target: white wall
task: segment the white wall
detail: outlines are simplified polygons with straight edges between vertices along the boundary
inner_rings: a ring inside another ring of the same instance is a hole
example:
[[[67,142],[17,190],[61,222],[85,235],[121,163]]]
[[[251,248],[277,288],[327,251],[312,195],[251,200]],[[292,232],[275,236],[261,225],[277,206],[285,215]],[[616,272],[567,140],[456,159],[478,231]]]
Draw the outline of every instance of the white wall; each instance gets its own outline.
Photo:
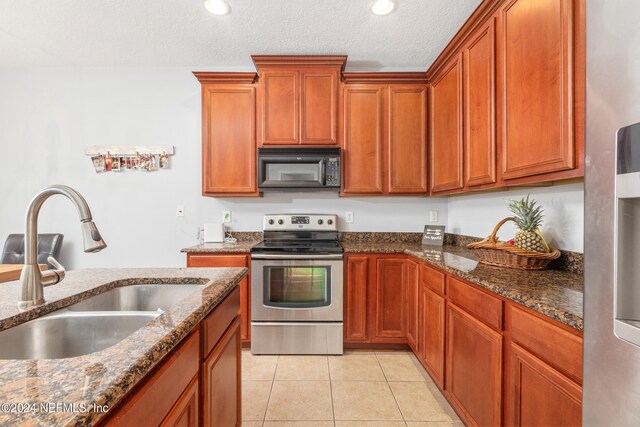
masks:
[[[232,229],[245,231],[260,230],[262,214],[278,212],[329,212],[343,215],[346,210],[354,211],[355,223],[340,225],[343,230],[364,231],[421,231],[431,209],[439,211],[439,223],[445,224],[447,219],[447,199],[426,198],[340,199],[335,195],[269,194],[259,199],[214,199],[200,196],[200,87],[189,68],[41,68],[0,70],[0,243],[12,232],[24,232],[24,213],[31,197],[44,186],[56,183],[71,185],[82,193],[91,207],[95,221],[109,246],[98,254],[82,254],[81,236],[76,213],[69,201],[57,196],[44,203],[40,217],[40,232],[61,232],[66,236],[61,259],[67,267],[184,266],[185,258],[179,249],[196,243],[196,229],[204,222],[219,221],[223,210],[233,210]],[[91,145],[175,145],[177,154],[171,158],[171,169],[149,173],[131,172],[96,174],[82,148]],[[185,206],[185,218],[176,218],[176,204]]]
[[[450,198],[448,204],[448,214],[447,231],[454,233],[482,237],[488,236],[497,222],[510,214],[507,208],[507,201],[513,199],[519,199],[529,194],[539,202],[545,209],[545,217],[543,221],[542,233],[552,246],[571,251],[583,252],[584,202],[584,184],[571,184],[541,188],[518,189],[502,192],[460,196]],[[512,223],[507,223],[500,230],[499,237],[503,240],[509,239],[515,234],[516,230]]]

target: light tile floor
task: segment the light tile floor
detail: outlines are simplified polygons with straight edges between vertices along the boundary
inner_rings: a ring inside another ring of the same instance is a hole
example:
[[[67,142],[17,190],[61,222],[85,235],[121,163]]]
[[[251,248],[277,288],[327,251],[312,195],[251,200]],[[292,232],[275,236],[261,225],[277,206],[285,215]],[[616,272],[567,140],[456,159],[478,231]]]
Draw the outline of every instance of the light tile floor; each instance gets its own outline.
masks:
[[[382,352],[348,351],[342,356],[254,356],[248,351],[243,351],[242,360],[242,427],[458,427],[463,425],[428,375],[411,352]]]

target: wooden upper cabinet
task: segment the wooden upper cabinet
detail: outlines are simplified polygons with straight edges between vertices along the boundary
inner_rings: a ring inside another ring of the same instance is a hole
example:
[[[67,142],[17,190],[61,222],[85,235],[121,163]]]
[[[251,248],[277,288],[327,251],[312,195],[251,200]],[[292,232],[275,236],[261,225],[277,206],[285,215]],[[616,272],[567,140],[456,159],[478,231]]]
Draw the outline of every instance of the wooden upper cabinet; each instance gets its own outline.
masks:
[[[258,145],[337,145],[339,77],[346,61],[346,56],[303,56],[255,55],[252,58],[259,72],[258,111],[259,132]]]
[[[463,165],[462,92],[462,54],[457,54],[433,79],[430,90],[430,154],[431,188],[432,192],[440,192],[459,189],[463,187]]]
[[[256,77],[255,73],[194,73],[202,85],[202,194],[208,196],[258,196],[256,176],[256,90],[255,85],[251,83]],[[231,163],[229,159],[236,159]]]
[[[342,178],[342,191],[343,195],[358,194],[369,194],[374,195],[383,193],[384,107],[384,86],[378,85],[358,85],[354,86],[345,86],[343,94],[343,105]]]
[[[299,140],[298,120],[299,84],[299,73],[294,70],[270,70],[262,73],[260,77],[260,110],[262,114],[260,123],[262,136],[261,143],[265,145],[288,145],[297,144]]]
[[[301,110],[300,143],[307,145],[335,145],[339,142],[337,138],[338,106],[338,92],[339,70],[331,68],[326,70],[303,70],[300,75],[301,85]]]
[[[509,179],[567,170],[574,168],[573,93],[573,0],[510,0],[503,5],[498,14],[499,32],[499,45],[501,59],[500,82],[502,93],[502,178]]]
[[[496,182],[496,136],[495,97],[495,36],[494,20],[492,17],[488,23],[477,30],[463,49],[464,140],[465,182],[467,186],[473,186],[485,184],[491,184]]]
[[[388,193],[422,193],[427,194],[427,134],[426,127],[427,89],[425,85],[403,86],[392,85],[389,89],[389,128]]]
[[[427,102],[427,81],[424,73],[366,73],[351,72],[344,73],[341,97],[342,113],[339,125],[343,152],[342,161],[342,196],[427,195],[427,142],[426,138]]]

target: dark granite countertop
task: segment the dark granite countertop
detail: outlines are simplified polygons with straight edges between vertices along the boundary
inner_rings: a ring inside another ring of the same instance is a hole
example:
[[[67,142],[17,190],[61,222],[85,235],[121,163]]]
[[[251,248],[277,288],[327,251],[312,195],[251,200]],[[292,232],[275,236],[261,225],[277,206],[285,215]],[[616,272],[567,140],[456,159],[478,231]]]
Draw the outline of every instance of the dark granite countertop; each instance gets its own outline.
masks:
[[[0,331],[116,287],[146,283],[203,284],[202,290],[196,291],[122,341],[102,351],[74,358],[39,360],[0,360],[0,404],[4,405],[0,414],[0,426],[27,425],[92,425],[105,414],[93,411],[93,405],[106,405],[111,408],[117,403],[166,355],[191,332],[194,327],[229,293],[248,272],[246,268],[155,268],[151,269],[89,269],[68,272],[64,281],[57,285],[45,288],[45,305],[23,312],[17,309],[20,292],[19,282],[15,281],[0,285]],[[25,412],[8,412],[6,404],[28,404],[33,406]],[[48,412],[41,410],[41,404],[67,405],[67,409]]]
[[[249,253],[250,249],[262,240],[250,240],[248,241],[239,241],[236,243],[204,243],[181,249],[181,252],[186,253],[199,253],[203,254],[212,253]]]
[[[341,242],[346,253],[378,253],[383,254],[404,253],[415,257],[509,299],[579,330],[583,329],[583,275],[565,271],[553,269],[530,271],[515,269],[496,267],[478,263],[471,249],[465,247],[448,245],[440,249],[425,249],[420,243],[378,242],[359,243]]]

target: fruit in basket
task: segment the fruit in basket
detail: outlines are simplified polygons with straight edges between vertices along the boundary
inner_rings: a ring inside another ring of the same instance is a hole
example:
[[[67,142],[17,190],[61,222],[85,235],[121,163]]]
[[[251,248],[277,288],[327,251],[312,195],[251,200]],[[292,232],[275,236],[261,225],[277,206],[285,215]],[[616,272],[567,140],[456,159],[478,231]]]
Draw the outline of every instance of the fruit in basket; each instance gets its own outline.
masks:
[[[534,199],[530,199],[528,195],[520,200],[512,200],[508,202],[508,207],[512,214],[515,222],[519,230],[514,237],[515,243],[515,247],[531,251],[543,252],[544,253],[550,252],[550,249],[539,229],[541,225],[544,214],[542,207],[538,205]]]

